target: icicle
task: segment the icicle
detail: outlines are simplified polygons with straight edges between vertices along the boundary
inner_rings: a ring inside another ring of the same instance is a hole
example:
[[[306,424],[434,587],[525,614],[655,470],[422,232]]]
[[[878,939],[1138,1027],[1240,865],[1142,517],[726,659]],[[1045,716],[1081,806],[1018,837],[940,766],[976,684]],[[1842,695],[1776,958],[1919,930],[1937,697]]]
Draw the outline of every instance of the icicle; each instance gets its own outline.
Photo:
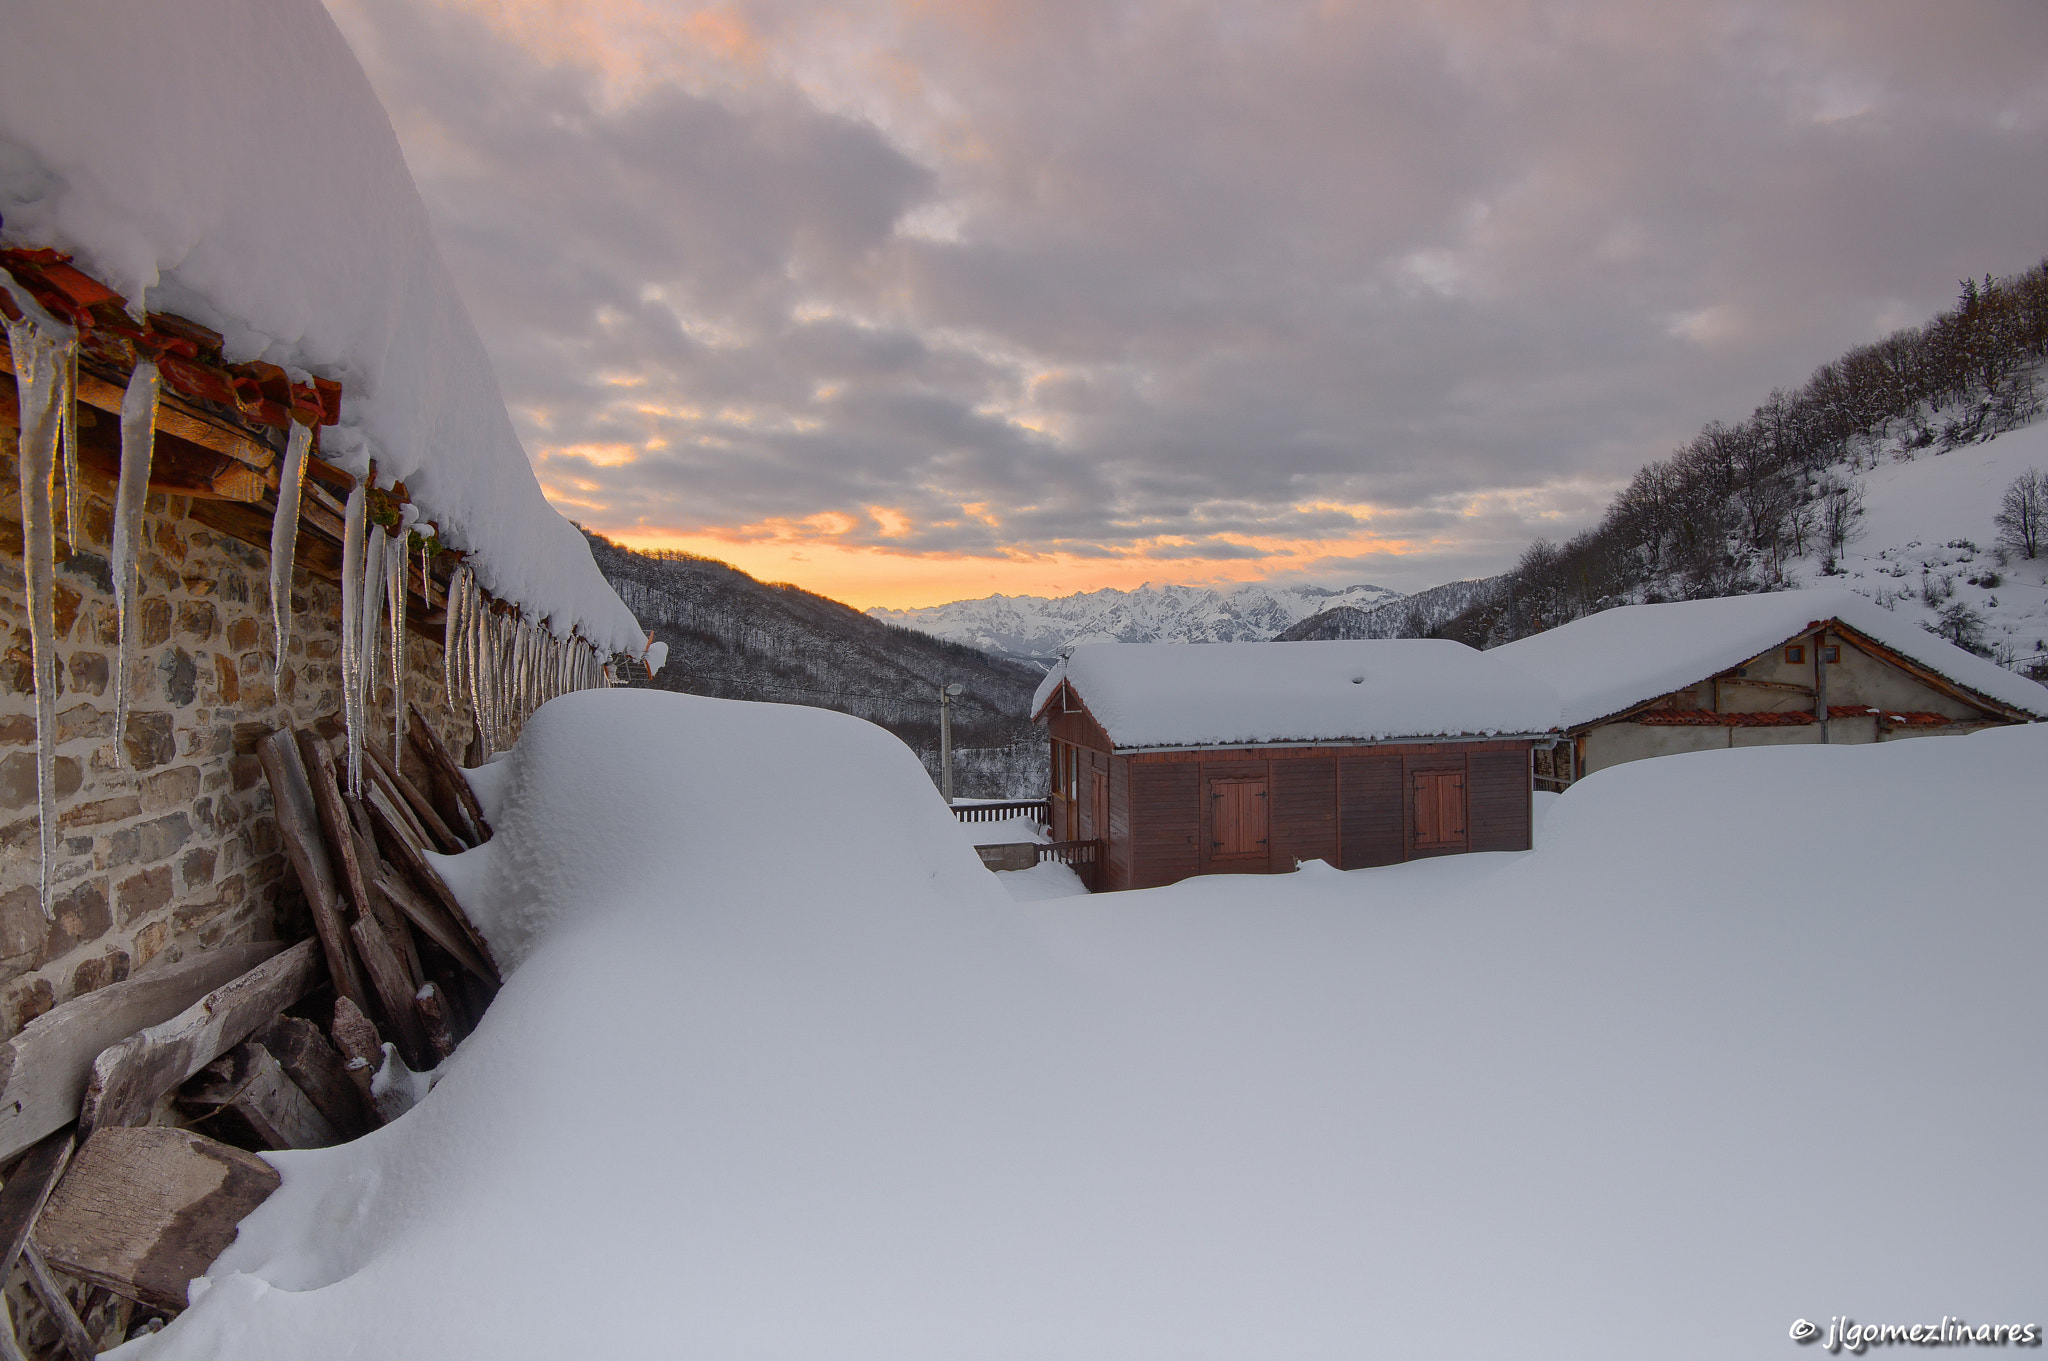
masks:
[[[407,561],[405,540],[401,536],[388,548],[386,581],[393,702],[392,757],[394,769],[402,765],[406,720],[404,675],[406,663]]]
[[[154,429],[160,389],[159,373],[154,363],[144,362],[137,364],[124,395],[121,416],[121,452],[111,540],[111,554],[117,617],[117,665],[115,673],[116,747],[125,761],[124,733],[128,701],[128,680],[134,645],[138,561],[154,441]]]
[[[362,611],[365,554],[366,488],[361,482],[351,492],[345,508],[343,540],[342,588],[343,592],[342,621],[343,714],[348,753],[347,768],[352,789],[359,789],[361,726],[359,703],[364,665],[358,621]]]
[[[54,620],[54,476],[61,422],[57,408],[75,335],[55,323],[40,324],[34,313],[24,306],[25,320],[8,323],[8,337],[18,390],[19,424],[17,456],[27,610],[29,615],[37,729],[36,762],[41,865],[39,879],[40,905],[45,920],[54,920],[52,893],[58,823],[55,803],[56,689],[56,654]]]
[[[81,493],[77,445],[77,413],[78,351],[75,343],[69,346],[62,360],[63,387],[59,396],[61,419],[61,453],[65,492],[65,538],[75,551],[82,544]]]
[[[291,627],[290,590],[293,577],[301,500],[312,433],[311,427],[294,421],[290,428],[284,465],[281,471],[276,512],[273,519],[271,542],[271,604],[275,652],[273,670],[274,678],[282,673]]]
[[[493,617],[479,599],[477,608],[473,611],[467,647],[472,706],[476,716],[478,734],[483,756],[487,758],[496,751],[496,720],[493,687]]]
[[[361,797],[361,743],[367,739],[370,710],[376,694],[379,653],[379,629],[387,585],[385,566],[389,540],[382,527],[374,524],[366,527],[361,601],[360,638],[361,675],[358,702],[358,727],[350,752],[350,793]]]
[[[506,648],[504,705],[502,711],[503,727],[501,735],[505,745],[509,747],[516,743],[518,730],[524,718],[521,667],[523,656],[524,632],[523,623],[516,613],[508,613],[505,631]]]
[[[462,579],[464,568],[459,562],[451,571],[444,600],[444,631],[442,655],[442,672],[445,702],[459,723],[462,710],[459,701],[460,644],[463,600]]]

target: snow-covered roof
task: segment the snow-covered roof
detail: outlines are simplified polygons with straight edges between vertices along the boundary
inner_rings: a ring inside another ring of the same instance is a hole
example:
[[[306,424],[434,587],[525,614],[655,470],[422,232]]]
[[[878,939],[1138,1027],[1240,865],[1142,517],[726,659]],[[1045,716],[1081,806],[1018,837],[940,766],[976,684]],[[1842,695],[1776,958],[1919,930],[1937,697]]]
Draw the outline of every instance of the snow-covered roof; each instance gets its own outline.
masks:
[[[394,132],[356,58],[318,0],[70,0],[0,8],[0,242],[59,249],[130,302],[189,318],[223,333],[230,362],[260,359],[342,382],[341,423],[322,432],[322,456],[360,476],[374,457],[381,486],[400,480],[448,545],[469,550],[481,584],[566,633],[576,623],[599,646],[639,653],[646,636],[598,571],[580,533],[548,504],[512,426],[488,358],[438,251]]]
[[[1495,649],[1487,655],[1507,660],[1549,683],[1560,696],[1567,728],[1595,721],[1698,682],[1765,652],[1827,620],[1835,620],[1957,685],[2037,717],[2048,717],[2048,689],[1953,645],[1864,598],[1846,590],[1804,590],[1615,608]]]
[[[1495,656],[1446,640],[1379,640],[1278,643],[1148,644],[1099,643],[1079,646],[1041,682],[1031,708],[1036,718],[1066,681],[1118,748],[1212,746],[1276,742],[1327,742],[1541,733],[1558,726],[1559,704],[1549,686]]]

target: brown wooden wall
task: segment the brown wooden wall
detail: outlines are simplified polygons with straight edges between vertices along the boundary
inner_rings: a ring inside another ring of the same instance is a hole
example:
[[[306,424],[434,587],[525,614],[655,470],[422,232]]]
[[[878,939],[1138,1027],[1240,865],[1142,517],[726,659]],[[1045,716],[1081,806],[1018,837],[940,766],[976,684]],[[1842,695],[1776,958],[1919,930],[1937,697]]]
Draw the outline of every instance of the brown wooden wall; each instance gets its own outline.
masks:
[[[1055,799],[1055,835],[1065,840],[1103,834],[1108,843],[1102,883],[1104,890],[1158,886],[1203,873],[1284,873],[1303,860],[1322,859],[1347,870],[1460,851],[1525,850],[1531,845],[1530,742],[1516,741],[1296,748],[1249,748],[1192,752],[1111,753],[1099,728],[1079,713],[1049,715],[1056,738],[1075,743],[1085,805],[1091,772],[1105,770],[1109,779],[1106,829],[1094,832],[1090,809],[1066,809]],[[1463,839],[1435,846],[1417,845],[1413,804],[1418,774],[1463,781],[1465,818]],[[1264,848],[1227,847],[1218,837],[1250,835],[1237,825],[1251,801],[1222,797],[1217,781],[1264,781]],[[1219,828],[1217,808],[1227,806],[1231,828]]]

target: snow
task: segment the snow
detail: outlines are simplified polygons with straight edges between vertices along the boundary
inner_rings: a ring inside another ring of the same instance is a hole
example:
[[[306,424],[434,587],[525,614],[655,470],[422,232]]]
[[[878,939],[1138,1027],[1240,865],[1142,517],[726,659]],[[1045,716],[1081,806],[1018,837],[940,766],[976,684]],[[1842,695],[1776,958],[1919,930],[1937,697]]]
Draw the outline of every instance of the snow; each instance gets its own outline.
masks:
[[[1031,706],[1036,718],[1066,679],[1118,748],[1218,745],[1252,742],[1359,741],[1420,737],[1542,733],[1558,726],[1557,698],[1542,681],[1491,654],[1448,640],[1374,640],[1284,643],[1218,643],[1192,647],[1169,644],[1095,644],[1079,646],[1041,682]]]
[[[1879,601],[1910,622],[1933,624],[1944,609],[1959,601],[1985,619],[1985,644],[2002,651],[2009,665],[2027,665],[2048,649],[2048,555],[2029,561],[1999,547],[1995,519],[2006,487],[2028,469],[2048,470],[2048,420],[1981,442],[1944,451],[1880,451],[1878,466],[1858,473],[1865,500],[1858,535],[1838,561],[1839,576],[1822,577],[1817,559],[1796,564],[1802,576],[1843,586]]]
[[[486,1020],[410,1114],[347,1147],[273,1155],[285,1178],[171,1327],[116,1354],[125,1361],[637,1355],[778,1358],[1574,1357],[1776,1355],[1796,1317],[2037,1323],[2048,1254],[2030,1211],[2048,1192],[2037,1136],[2048,1113],[2037,831],[2048,727],[1895,744],[1707,751],[1603,770],[1551,803],[1534,852],[1453,857],[1367,871],[1208,877],[1161,890],[1019,905],[982,869],[910,752],[875,728],[826,712],[622,690],[576,693],[543,706],[510,756],[481,773],[498,839],[457,859],[460,892],[516,967]]]
[[[1138,642],[1216,642],[1265,640],[1311,614],[1343,605],[1369,610],[1403,597],[1388,588],[1361,584],[1338,589],[1253,582],[1226,588],[1144,585],[1130,592],[1109,588],[1055,598],[1002,595],[905,610],[873,608],[867,613],[886,622],[999,653],[1047,660],[1074,644],[1109,641]]]
[[[61,249],[132,302],[191,318],[224,333],[231,362],[258,358],[339,379],[346,389],[341,424],[322,432],[323,456],[361,475],[374,458],[381,485],[402,479],[451,546],[471,549],[484,587],[551,621],[558,636],[577,624],[601,648],[638,654],[646,637],[600,575],[579,532],[548,505],[513,430],[489,362],[439,254],[394,134],[355,58],[318,0],[71,0],[0,8],[0,240]]]
[[[1563,721],[1568,727],[1590,722],[1698,682],[1771,649],[1826,619],[1835,619],[1958,684],[2039,717],[2048,717],[2048,689],[1954,646],[1848,590],[1804,590],[1615,608],[1497,648],[1486,655],[1504,659],[1551,684],[1563,701]]]

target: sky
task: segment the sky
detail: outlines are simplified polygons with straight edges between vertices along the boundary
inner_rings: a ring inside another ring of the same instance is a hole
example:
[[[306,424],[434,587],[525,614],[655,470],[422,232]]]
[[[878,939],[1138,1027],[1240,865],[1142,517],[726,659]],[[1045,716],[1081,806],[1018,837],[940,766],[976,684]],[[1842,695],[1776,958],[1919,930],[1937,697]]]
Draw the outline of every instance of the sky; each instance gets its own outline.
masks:
[[[2048,256],[2048,5],[2036,0],[1626,0],[1433,0],[1353,4],[1279,0],[735,0],[327,0],[384,101],[544,488],[565,515],[632,546],[686,548],[865,607],[1165,583],[1376,583],[1405,591],[1506,569],[1534,537],[1562,538],[1591,523],[1634,469],[1855,345],[1923,320],[1954,299],[1961,277],[2014,273]]]

